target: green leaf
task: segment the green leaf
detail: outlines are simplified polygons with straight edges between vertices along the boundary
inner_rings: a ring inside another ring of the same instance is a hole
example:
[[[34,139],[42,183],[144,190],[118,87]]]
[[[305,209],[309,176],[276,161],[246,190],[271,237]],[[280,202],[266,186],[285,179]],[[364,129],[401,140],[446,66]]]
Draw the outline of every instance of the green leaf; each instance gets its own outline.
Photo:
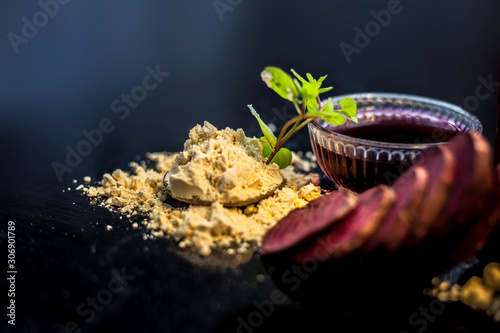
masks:
[[[283,98],[290,101],[294,101],[298,98],[299,94],[292,78],[285,72],[279,68],[270,66],[265,68],[261,73],[261,78],[266,84]]]
[[[263,122],[258,114],[251,105],[248,105],[249,108],[251,112],[257,120],[265,137],[268,141],[271,146],[273,147],[276,145],[276,141],[277,139],[269,127]]]
[[[302,90],[301,92],[304,100],[315,99],[318,94],[318,91],[316,87],[308,83],[307,83],[303,85]]]
[[[269,143],[267,139],[263,136],[264,137],[260,137],[259,140],[262,146],[262,153],[263,157],[267,158],[271,155],[273,150]]]
[[[292,156],[291,151],[286,148],[282,147],[275,155],[271,161],[272,163],[276,163],[279,167],[281,170],[291,164]],[[269,143],[265,137],[260,137],[259,140],[262,146],[262,154],[264,158],[269,158],[271,155],[273,151]]]
[[[281,148],[276,154],[271,161],[271,163],[275,163],[280,167],[278,168],[283,169],[290,165],[292,160],[292,154],[290,150],[286,148]]]
[[[320,111],[308,114],[324,120],[328,123],[332,125],[341,125],[345,123],[347,119],[343,114],[338,112],[338,110],[335,110],[331,111]]]
[[[331,90],[334,87],[329,87],[320,89],[321,86],[324,80],[326,79],[327,75],[323,76],[318,80],[315,80],[310,73],[307,73],[306,76],[309,81],[307,81],[296,72],[295,70],[291,69],[291,72],[298,78],[301,83],[302,81],[302,87],[296,83],[298,89],[302,96],[304,100],[309,99],[316,98],[320,94]]]
[[[330,97],[324,105],[323,104],[322,111],[325,112],[332,112],[334,110],[333,103],[331,98]]]
[[[318,111],[318,104],[316,99],[308,99],[306,102],[307,109],[308,113],[314,112]]]
[[[317,81],[317,88],[319,89],[321,87],[322,83],[324,80],[325,78],[326,80],[327,75],[320,77]]]
[[[291,69],[291,71],[302,83],[303,84],[307,84],[308,82],[304,79],[293,69]]]
[[[355,100],[351,98],[347,97],[343,98],[340,102],[340,106],[342,109],[338,111],[340,111],[349,117],[356,117],[357,105]]]
[[[322,88],[318,89],[318,94],[321,94],[329,91],[333,89],[333,87],[325,87],[327,88]]]
[[[324,112],[324,111],[319,113],[321,113],[321,118],[325,120],[328,123],[332,125],[341,125],[345,123],[347,119],[344,115],[338,112],[334,111]]]
[[[302,86],[299,80],[298,80],[294,78],[293,81],[299,92],[300,91],[302,90]]]
[[[348,117],[349,119],[356,123],[358,123],[358,121],[357,117],[353,116],[355,117]]]
[[[299,80],[302,84],[302,86],[299,91],[302,96],[302,100],[307,100],[312,98],[316,98],[318,94],[316,84],[313,85],[302,77],[293,69],[291,69],[291,71]],[[311,74],[307,73],[306,75],[311,81],[311,79],[315,81],[312,77]]]

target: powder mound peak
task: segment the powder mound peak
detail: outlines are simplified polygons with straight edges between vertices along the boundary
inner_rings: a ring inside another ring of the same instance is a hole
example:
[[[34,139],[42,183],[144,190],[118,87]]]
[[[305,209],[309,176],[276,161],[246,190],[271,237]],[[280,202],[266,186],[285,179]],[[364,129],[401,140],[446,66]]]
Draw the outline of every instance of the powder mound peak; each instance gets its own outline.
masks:
[[[277,188],[283,181],[283,176],[275,163],[266,165],[261,153],[262,147],[258,139],[246,137],[242,129],[234,130],[230,128],[219,130],[205,120],[203,126],[197,125],[189,131],[189,136],[184,145],[184,149],[177,157],[165,177],[168,191],[176,198],[182,200],[197,200],[210,203],[218,201],[229,205],[240,202],[247,202],[253,198],[263,196],[271,190]]]

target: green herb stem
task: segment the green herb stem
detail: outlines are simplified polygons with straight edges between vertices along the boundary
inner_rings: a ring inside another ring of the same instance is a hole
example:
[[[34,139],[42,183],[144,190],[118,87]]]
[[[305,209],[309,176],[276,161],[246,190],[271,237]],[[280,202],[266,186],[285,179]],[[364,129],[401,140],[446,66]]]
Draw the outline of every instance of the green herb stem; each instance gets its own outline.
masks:
[[[265,163],[269,165],[273,158],[277,153],[285,144],[288,140],[305,126],[309,123],[315,119],[320,118],[317,116],[302,115],[304,116],[299,116],[295,117],[287,122],[282,129],[271,154]],[[283,135],[284,131],[295,122],[295,123],[292,129],[285,135]],[[301,123],[300,122],[301,120],[305,120]]]
[[[290,136],[291,132],[293,132],[297,127],[300,123],[300,120],[297,120],[291,129],[283,136],[282,140],[283,140]]]
[[[295,107],[297,112],[299,113],[297,114],[301,114],[301,110],[297,103],[297,102],[294,101],[293,103]]]
[[[318,94],[317,98],[318,104],[318,110],[320,110],[321,112],[322,107],[321,102],[321,100]]]
[[[282,139],[280,143],[281,147],[283,147],[286,142],[294,135],[298,132],[304,127],[308,124],[315,119],[320,118],[317,116],[305,116],[306,120],[304,121],[298,126],[293,130],[293,132],[290,131],[289,135],[287,135]]]
[[[306,104],[307,104],[305,100],[303,100],[302,105],[302,107],[301,116],[305,115],[306,111]]]
[[[290,135],[287,132],[287,129],[294,124],[294,128],[296,128],[297,127],[299,122],[304,119],[305,115],[299,115],[287,121],[281,130],[276,142],[275,148],[274,150],[278,151],[280,147],[277,150],[276,148],[277,147],[278,147],[282,140],[285,135],[286,132],[288,137]]]

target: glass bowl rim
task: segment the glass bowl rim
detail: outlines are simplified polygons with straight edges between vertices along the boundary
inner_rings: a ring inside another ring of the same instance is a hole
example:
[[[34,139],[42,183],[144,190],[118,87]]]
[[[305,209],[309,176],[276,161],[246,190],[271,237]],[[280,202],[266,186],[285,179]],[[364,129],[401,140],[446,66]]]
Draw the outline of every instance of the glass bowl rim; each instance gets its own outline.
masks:
[[[482,124],[476,116],[460,107],[445,101],[416,95],[398,93],[376,92],[364,92],[362,93],[354,93],[331,96],[333,102],[337,102],[344,98],[349,97],[354,99],[363,98],[376,98],[399,99],[419,103],[430,104],[448,109],[453,112],[472,120],[477,128],[471,131],[481,134],[483,130]],[[332,135],[341,139],[355,143],[362,144],[369,146],[391,149],[419,150],[446,144],[448,142],[431,142],[415,144],[411,143],[392,143],[358,138],[338,133],[327,129],[319,123],[317,119],[315,119],[309,123],[309,126],[314,126],[325,134]],[[321,104],[326,103],[327,99],[324,99]]]

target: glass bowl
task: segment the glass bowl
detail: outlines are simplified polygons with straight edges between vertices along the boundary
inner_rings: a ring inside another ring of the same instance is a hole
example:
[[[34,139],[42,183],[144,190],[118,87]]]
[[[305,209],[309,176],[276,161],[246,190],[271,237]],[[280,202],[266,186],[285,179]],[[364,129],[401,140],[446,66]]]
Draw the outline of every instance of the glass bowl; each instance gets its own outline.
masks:
[[[313,151],[322,170],[337,186],[359,193],[380,183],[391,185],[416,159],[423,150],[443,144],[458,132],[471,131],[482,133],[482,124],[475,116],[455,105],[442,101],[413,95],[372,92],[337,96],[333,97],[334,108],[339,109],[340,99],[351,96],[357,103],[358,124],[348,120],[345,125],[331,126],[322,120],[315,120],[308,124],[309,134]],[[371,135],[366,129],[374,129],[374,125],[385,130]],[[425,129],[425,134],[409,135],[415,131],[420,132]]]

